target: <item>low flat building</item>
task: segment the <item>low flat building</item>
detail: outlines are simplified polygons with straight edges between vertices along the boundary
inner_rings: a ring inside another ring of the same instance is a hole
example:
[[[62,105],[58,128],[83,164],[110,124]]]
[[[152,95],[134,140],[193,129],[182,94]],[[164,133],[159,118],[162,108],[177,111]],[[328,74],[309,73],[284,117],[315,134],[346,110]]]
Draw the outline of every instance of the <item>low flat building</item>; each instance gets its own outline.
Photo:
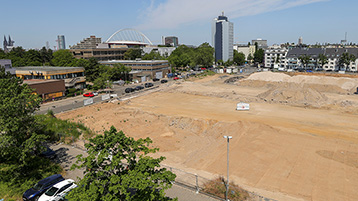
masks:
[[[64,96],[65,96],[65,90],[66,92],[65,84],[64,80],[24,80],[24,84],[28,85],[33,89],[35,94],[39,95],[44,101],[56,99],[60,98]]]
[[[5,68],[6,73],[7,72],[10,72],[11,74],[15,74],[15,70],[12,66],[12,63],[10,59],[0,59],[0,66],[4,68]]]
[[[161,79],[171,72],[171,69],[167,60],[113,60],[111,61],[100,61],[99,63],[106,65],[112,66],[114,64],[122,64],[127,67],[129,67],[133,70],[130,73],[130,75],[132,80],[137,80],[142,82],[155,78]]]
[[[125,52],[130,48],[124,47],[122,48],[99,48],[79,49],[70,49],[70,50],[75,58],[79,59],[83,58],[84,59],[89,59],[93,57],[97,59],[98,61],[117,60],[123,60],[124,58],[124,56]]]
[[[73,88],[82,89],[86,87],[86,82],[84,74],[84,68],[82,67],[52,67],[46,66],[42,67],[34,66],[27,66],[25,67],[16,67],[15,70],[16,76],[19,77],[24,80],[64,80],[66,89],[67,88]]]

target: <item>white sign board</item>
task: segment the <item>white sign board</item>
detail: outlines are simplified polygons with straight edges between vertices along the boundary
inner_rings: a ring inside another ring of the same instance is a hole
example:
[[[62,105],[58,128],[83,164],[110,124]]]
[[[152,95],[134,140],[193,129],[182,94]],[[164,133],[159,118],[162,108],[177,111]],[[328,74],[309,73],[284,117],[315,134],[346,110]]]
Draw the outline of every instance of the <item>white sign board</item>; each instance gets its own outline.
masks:
[[[88,105],[93,104],[93,98],[89,98],[89,99],[84,100],[84,106]]]
[[[119,96],[116,94],[110,94],[110,97],[113,98],[117,98]]]
[[[110,99],[110,95],[108,94],[104,95],[102,95],[101,99],[102,97],[102,101],[109,99]]]
[[[241,103],[237,103],[237,107],[236,110],[242,111],[246,111],[250,109],[250,107],[248,103],[244,103],[240,102]]]

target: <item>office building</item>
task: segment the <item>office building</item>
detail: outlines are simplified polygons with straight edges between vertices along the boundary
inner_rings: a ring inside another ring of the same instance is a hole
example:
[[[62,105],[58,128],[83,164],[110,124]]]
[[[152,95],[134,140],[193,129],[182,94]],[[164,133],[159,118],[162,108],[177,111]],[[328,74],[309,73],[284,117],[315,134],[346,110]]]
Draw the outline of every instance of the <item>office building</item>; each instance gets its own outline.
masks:
[[[84,73],[84,68],[82,67],[61,67],[39,66],[26,66],[24,67],[16,67],[15,70],[16,76],[24,80],[64,80],[66,89],[67,88],[73,88],[82,89],[86,87],[86,81]]]
[[[129,80],[144,82],[154,78],[156,78],[160,79],[164,77],[169,73],[171,72],[171,69],[167,60],[114,60],[110,61],[101,61],[98,63],[105,65],[112,66],[115,64],[122,64],[127,67],[130,67],[131,69]]]
[[[177,47],[179,43],[178,42],[178,37],[172,36],[167,36],[169,37],[165,37],[165,45],[168,46]]]
[[[255,40],[252,40],[252,45],[256,45],[257,43],[257,48],[260,49],[266,49],[268,48],[267,41],[268,40],[264,40],[260,38],[259,38]]]
[[[224,61],[225,62],[233,59],[233,23],[229,21],[227,17],[223,15],[219,16],[212,21],[212,44],[215,50],[215,60],[216,62],[220,60]]]
[[[65,36],[63,35],[58,35],[57,44],[58,42],[58,47],[59,51],[61,49],[66,49],[65,40]]]
[[[0,59],[0,66],[4,68],[5,68],[6,73],[7,72],[10,72],[11,74],[15,74],[15,70],[16,69],[12,68],[12,63],[10,59]]]
[[[70,45],[70,49],[86,49],[97,48],[98,44],[102,43],[101,42],[101,38],[97,38],[96,36],[91,36],[88,38],[84,39],[75,45],[71,46]]]

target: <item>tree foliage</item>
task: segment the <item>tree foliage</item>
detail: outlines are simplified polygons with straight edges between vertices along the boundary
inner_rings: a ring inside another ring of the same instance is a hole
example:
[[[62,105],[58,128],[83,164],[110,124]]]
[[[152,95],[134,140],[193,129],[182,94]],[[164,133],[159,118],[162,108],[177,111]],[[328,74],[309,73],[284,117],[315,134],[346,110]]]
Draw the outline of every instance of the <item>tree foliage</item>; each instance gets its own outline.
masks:
[[[76,66],[76,60],[72,54],[69,50],[59,50],[53,53],[52,65],[53,64],[55,66]]]
[[[79,181],[79,187],[70,192],[66,198],[76,201],[85,200],[91,200],[95,201],[104,200],[168,200],[165,196],[164,190],[170,188],[176,176],[171,172],[164,168],[160,168],[160,164],[165,158],[153,158],[147,155],[150,153],[154,153],[159,150],[148,146],[153,142],[148,138],[135,140],[131,137],[127,137],[122,131],[118,131],[112,126],[109,131],[105,131],[104,135],[99,135],[89,141],[86,145],[88,156],[84,157],[81,155],[77,156],[79,165],[74,165],[73,168],[85,168],[85,173],[84,178]]]
[[[214,48],[212,47],[207,43],[204,43],[199,46],[199,47],[195,49],[194,60],[195,65],[199,65],[201,66],[208,67],[212,66],[212,65],[214,61]]]
[[[308,55],[302,55],[298,57],[298,58],[303,65],[305,69],[306,69],[308,65],[310,62],[311,57]]]
[[[339,66],[340,68],[344,66],[345,66],[345,67],[346,72],[349,68],[347,67],[351,64],[350,63],[355,61],[356,59],[356,57],[352,54],[348,54],[350,53],[346,52],[344,53],[340,56],[339,61],[338,60]]]
[[[245,62],[245,54],[241,52],[239,52],[236,50],[234,50],[234,54],[233,59],[234,63],[236,63],[238,65],[243,65]]]
[[[262,49],[256,49],[255,53],[254,54],[254,62],[260,63],[264,63],[264,50]]]
[[[318,59],[318,64],[322,67],[326,64],[328,64],[328,58],[323,54],[319,54],[318,58],[317,61]]]
[[[212,65],[214,61],[214,48],[212,47],[207,43],[202,43],[199,47],[195,48],[188,47],[184,45],[182,45],[176,48],[168,58],[168,60],[172,66],[177,67],[195,66],[197,65],[205,67],[208,67]]]
[[[47,136],[43,135],[39,130],[38,124],[36,122],[33,114],[39,107],[40,101],[41,99],[36,95],[32,93],[32,89],[26,84],[23,84],[21,79],[13,76],[8,73],[5,73],[5,68],[0,68],[0,163],[11,164],[15,164],[10,171],[13,175],[13,179],[27,174],[31,174],[31,170],[33,170],[37,155],[41,152],[41,144],[46,140]]]
[[[165,58],[161,56],[159,52],[154,50],[151,50],[151,52],[147,54],[146,54],[141,58],[144,60],[161,60],[165,59]]]
[[[127,60],[134,60],[138,58],[142,58],[143,50],[139,48],[130,48],[132,49],[128,49],[124,54],[124,58]]]

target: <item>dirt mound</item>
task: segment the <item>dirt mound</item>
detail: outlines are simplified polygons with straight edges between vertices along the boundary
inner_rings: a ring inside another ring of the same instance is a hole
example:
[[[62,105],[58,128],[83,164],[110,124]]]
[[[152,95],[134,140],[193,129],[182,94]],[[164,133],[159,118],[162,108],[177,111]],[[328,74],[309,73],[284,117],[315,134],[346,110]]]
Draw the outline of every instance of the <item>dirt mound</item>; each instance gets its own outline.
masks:
[[[255,84],[255,81],[259,81],[259,85],[263,85],[264,82],[275,83],[287,83],[306,84],[309,86],[315,86],[318,90],[318,88],[323,90],[319,92],[326,92],[344,94],[349,93],[353,94],[358,86],[358,78],[337,77],[327,76],[303,75],[291,76],[283,73],[263,72],[259,72],[261,73],[256,73],[249,76],[245,81],[251,81],[250,84]],[[316,86],[321,85],[325,87],[318,87]]]
[[[327,101],[327,97],[316,90],[311,88],[305,87],[302,85],[291,83],[286,83],[277,88],[273,88],[265,92],[258,95],[258,98],[260,98],[265,101],[269,102],[282,103],[287,103],[293,105],[320,106]]]

